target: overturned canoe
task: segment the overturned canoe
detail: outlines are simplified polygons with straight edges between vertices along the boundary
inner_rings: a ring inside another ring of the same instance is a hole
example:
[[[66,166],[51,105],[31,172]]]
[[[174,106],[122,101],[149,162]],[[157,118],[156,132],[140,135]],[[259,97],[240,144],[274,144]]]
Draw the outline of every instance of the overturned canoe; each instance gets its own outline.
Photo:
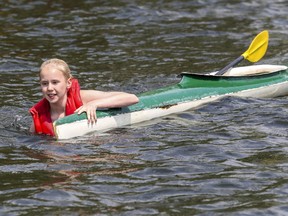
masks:
[[[55,134],[57,139],[67,139],[87,134],[96,131],[106,131],[110,129],[138,123],[174,113],[181,112],[197,107],[201,105],[218,99],[225,96],[230,95],[249,97],[274,97],[283,96],[288,94],[288,71],[286,66],[280,65],[258,65],[254,66],[250,66],[234,68],[223,76],[215,76],[216,71],[208,74],[202,74],[182,73],[180,82],[174,85],[140,94],[139,97],[139,103],[130,106],[117,109],[97,110],[97,123],[89,126],[85,112],[80,115],[74,114],[60,119],[54,122],[54,126]]]

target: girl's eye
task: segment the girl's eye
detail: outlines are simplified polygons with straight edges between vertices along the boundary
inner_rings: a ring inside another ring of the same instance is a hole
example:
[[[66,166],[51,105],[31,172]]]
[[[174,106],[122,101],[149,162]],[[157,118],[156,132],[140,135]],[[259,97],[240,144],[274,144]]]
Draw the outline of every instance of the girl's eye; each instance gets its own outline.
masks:
[[[49,82],[47,81],[44,81],[40,82],[41,87],[42,86],[46,86],[49,85]],[[55,81],[51,81],[52,86],[53,85],[56,85],[60,82],[56,80]]]

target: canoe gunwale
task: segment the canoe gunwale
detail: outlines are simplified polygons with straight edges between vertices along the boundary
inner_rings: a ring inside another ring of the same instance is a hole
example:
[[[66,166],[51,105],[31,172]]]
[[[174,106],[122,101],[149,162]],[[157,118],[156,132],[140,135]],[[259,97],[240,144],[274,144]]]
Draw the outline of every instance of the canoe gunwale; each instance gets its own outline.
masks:
[[[214,80],[221,80],[219,79],[230,80],[248,79],[253,78],[251,79],[258,78],[262,78],[274,76],[287,71],[288,67],[283,65],[256,65],[254,66],[247,66],[235,68],[231,69],[227,74],[228,75],[216,75],[217,71],[216,72],[206,73],[202,73],[183,72],[179,75],[182,77],[189,76],[187,77],[192,77],[197,79]],[[243,71],[245,70],[249,71],[242,75],[238,71],[238,73],[233,71],[238,70],[240,70],[239,69]]]

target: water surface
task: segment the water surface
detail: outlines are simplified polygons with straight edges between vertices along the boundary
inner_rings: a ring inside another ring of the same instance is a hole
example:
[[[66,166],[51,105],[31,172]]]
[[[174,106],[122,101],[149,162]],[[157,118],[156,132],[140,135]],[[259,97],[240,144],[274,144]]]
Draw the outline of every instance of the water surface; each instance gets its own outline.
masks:
[[[124,128],[116,129],[103,134],[95,134],[61,142],[48,137],[30,135],[27,131],[31,121],[27,110],[41,98],[38,81],[38,69],[42,61],[54,57],[61,58],[68,62],[83,89],[113,90],[140,93],[178,82],[178,73],[188,71],[204,73],[220,69],[245,51],[255,35],[265,29],[270,31],[270,41],[268,51],[259,64],[288,64],[287,31],[287,1],[281,0],[274,1],[258,0],[251,2],[221,0],[197,1],[174,0],[150,1],[26,1],[12,1],[0,0],[0,51],[0,78],[2,82],[0,89],[0,187],[1,201],[0,214],[8,215],[188,215],[285,215],[288,211],[288,177],[288,157],[287,138],[288,98],[260,99],[228,97],[196,109]],[[240,65],[251,65],[247,61]]]

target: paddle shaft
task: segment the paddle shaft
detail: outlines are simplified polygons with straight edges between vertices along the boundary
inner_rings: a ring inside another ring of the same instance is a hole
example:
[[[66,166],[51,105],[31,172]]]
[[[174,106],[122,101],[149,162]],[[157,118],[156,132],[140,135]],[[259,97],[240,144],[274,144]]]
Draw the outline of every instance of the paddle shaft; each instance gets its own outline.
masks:
[[[222,75],[230,69],[235,66],[239,63],[244,59],[244,56],[240,55],[242,56],[240,56],[229,64],[222,69],[218,71],[215,75]]]

